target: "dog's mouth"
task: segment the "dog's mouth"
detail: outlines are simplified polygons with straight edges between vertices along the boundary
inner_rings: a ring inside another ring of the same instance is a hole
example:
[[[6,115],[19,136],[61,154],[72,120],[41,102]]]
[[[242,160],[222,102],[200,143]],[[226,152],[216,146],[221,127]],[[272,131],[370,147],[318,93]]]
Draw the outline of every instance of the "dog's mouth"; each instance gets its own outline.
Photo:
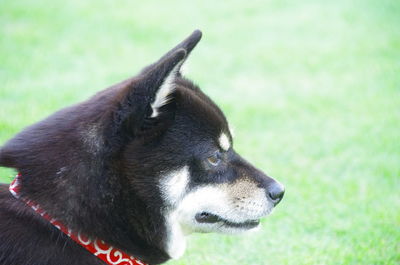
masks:
[[[207,224],[221,223],[225,226],[234,228],[245,229],[250,229],[254,228],[258,226],[260,222],[260,220],[250,220],[243,222],[238,223],[227,220],[217,215],[210,213],[206,212],[203,212],[196,214],[195,219],[198,223],[209,223]]]

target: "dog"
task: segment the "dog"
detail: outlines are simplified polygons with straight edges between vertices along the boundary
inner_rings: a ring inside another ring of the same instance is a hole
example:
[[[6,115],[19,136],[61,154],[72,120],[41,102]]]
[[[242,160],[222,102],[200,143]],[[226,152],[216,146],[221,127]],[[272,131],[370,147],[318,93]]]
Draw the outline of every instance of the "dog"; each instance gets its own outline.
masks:
[[[107,264],[158,264],[181,257],[185,250],[186,235],[196,232],[238,233],[256,229],[259,225],[259,219],[269,214],[284,196],[284,187],[277,181],[257,169],[234,151],[232,135],[226,117],[214,102],[196,85],[181,75],[181,67],[203,35],[198,29],[154,63],[144,68],[138,75],[103,90],[84,102],[62,109],[43,120],[24,129],[0,148],[0,166],[15,168],[19,173],[11,191],[8,185],[2,184],[0,188],[0,265],[105,265],[108,261],[99,257],[103,254],[112,260]],[[104,251],[96,248],[101,244],[107,245]],[[90,251],[88,245],[94,243],[96,250]]]

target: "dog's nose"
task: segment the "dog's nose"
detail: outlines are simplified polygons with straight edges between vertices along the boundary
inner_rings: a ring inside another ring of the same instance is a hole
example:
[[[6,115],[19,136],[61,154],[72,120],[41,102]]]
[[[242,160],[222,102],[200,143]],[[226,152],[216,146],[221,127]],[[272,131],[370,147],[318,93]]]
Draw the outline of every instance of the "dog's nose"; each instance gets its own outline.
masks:
[[[284,195],[285,190],[283,185],[278,182],[275,182],[269,186],[268,189],[268,195],[274,204],[274,206],[278,204],[282,199]]]

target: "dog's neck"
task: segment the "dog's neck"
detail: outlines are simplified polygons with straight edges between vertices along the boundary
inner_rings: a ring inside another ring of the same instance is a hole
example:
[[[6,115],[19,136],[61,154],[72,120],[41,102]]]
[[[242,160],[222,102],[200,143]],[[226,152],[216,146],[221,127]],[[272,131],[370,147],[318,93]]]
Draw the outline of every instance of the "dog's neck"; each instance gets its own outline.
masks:
[[[89,238],[81,233],[73,231],[67,227],[59,221],[50,216],[46,211],[42,209],[40,205],[29,199],[20,197],[20,179],[21,175],[19,173],[9,187],[9,190],[15,198],[24,202],[29,206],[39,215],[70,238],[80,245],[89,252],[107,264],[112,265],[122,264],[137,265],[146,265],[143,262],[122,251],[111,246],[106,243],[102,240],[97,238],[93,239]]]
[[[86,235],[90,238],[99,238],[111,245],[126,252],[131,254],[139,259],[151,264],[157,264],[162,263],[173,257],[165,247],[167,243],[168,233],[165,222],[162,222],[163,216],[154,217],[156,213],[149,213],[149,208],[140,201],[134,201],[130,200],[131,205],[127,205],[125,200],[123,194],[113,194],[107,193],[106,189],[96,191],[88,184],[93,182],[89,175],[76,180],[80,186],[88,185],[85,193],[78,194],[76,190],[67,188],[69,186],[64,184],[62,188],[53,186],[49,182],[45,180],[40,190],[32,189],[30,183],[30,179],[40,176],[31,176],[22,172],[20,179],[20,183],[21,187],[20,191],[21,197],[30,199],[38,203],[47,212],[66,226],[72,230]],[[73,178],[68,178],[67,182],[75,180]],[[155,223],[155,220],[160,221],[160,223]],[[95,196],[95,194],[101,195],[103,196]],[[131,193],[130,197],[134,197]],[[173,246],[173,250],[177,249]]]
[[[7,150],[3,149],[0,156],[2,164],[17,169],[21,174],[21,196],[28,198],[38,203],[53,217],[59,220],[74,231],[81,232],[91,237],[96,237],[147,262],[156,264],[164,262],[173,257],[178,257],[174,253],[176,244],[169,244],[170,240],[169,231],[164,213],[160,209],[161,201],[152,200],[157,191],[153,190],[148,191],[148,185],[144,187],[137,183],[131,184],[121,171],[121,166],[113,161],[121,161],[111,156],[108,148],[105,144],[99,128],[92,122],[83,124],[69,120],[67,125],[63,125],[60,121],[62,117],[66,116],[65,112],[69,114],[72,110],[66,109],[49,118],[50,121],[44,121],[33,126],[22,132],[15,142]],[[138,192],[146,192],[152,199],[145,202],[139,198]],[[53,135],[62,135],[62,139],[55,137]],[[82,148],[89,151],[76,152]],[[128,189],[136,186],[137,190]],[[63,134],[67,127],[69,131]],[[34,134],[36,137],[27,137]],[[49,157],[55,158],[49,161]],[[41,132],[47,131],[46,135]]]

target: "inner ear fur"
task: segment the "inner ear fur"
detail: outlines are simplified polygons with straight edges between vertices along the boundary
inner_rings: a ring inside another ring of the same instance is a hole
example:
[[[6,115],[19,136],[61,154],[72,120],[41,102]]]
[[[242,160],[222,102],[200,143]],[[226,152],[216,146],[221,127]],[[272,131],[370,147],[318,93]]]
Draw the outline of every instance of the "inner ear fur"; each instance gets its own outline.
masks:
[[[155,134],[159,133],[170,121],[174,116],[175,105],[174,101],[175,79],[180,75],[179,70],[187,57],[201,38],[201,32],[197,29],[188,37],[164,55],[156,62],[144,68],[139,75],[133,78],[131,82],[127,82],[125,88],[121,91],[123,95],[118,95],[117,106],[113,116],[112,126],[113,136],[118,136],[131,137]]]

